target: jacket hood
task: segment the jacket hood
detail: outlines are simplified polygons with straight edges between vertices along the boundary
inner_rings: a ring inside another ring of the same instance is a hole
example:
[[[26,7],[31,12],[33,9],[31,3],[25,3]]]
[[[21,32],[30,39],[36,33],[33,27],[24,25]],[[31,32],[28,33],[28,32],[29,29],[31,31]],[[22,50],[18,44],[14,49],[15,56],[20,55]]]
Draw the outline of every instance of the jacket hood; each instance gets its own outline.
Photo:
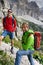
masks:
[[[30,30],[27,32],[34,34],[33,30],[28,29]]]

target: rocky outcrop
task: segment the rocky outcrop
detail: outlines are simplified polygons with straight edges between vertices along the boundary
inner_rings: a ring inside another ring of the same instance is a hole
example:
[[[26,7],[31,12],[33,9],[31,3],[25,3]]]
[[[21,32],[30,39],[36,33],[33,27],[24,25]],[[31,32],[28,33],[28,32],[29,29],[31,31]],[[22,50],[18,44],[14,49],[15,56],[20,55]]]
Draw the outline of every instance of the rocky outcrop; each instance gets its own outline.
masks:
[[[41,8],[40,9],[40,18],[39,18],[43,23],[43,7]]]
[[[1,7],[5,9],[7,9],[11,8],[13,11],[14,15],[27,15],[27,14],[38,19],[38,15],[40,14],[40,11],[38,6],[36,2],[35,3],[34,1],[28,2],[28,0],[1,0],[3,1],[0,0],[0,2],[2,6]]]

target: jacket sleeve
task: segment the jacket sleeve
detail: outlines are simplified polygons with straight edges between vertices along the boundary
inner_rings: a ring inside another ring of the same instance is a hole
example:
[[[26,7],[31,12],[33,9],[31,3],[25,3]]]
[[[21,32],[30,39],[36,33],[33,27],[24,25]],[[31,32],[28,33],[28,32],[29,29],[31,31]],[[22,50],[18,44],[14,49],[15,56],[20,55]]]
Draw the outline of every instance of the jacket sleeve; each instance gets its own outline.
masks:
[[[34,36],[32,35],[28,37],[26,44],[23,44],[24,50],[28,50],[31,46],[32,45],[34,44]]]
[[[16,19],[14,19],[14,25],[13,30],[16,31],[17,26]]]

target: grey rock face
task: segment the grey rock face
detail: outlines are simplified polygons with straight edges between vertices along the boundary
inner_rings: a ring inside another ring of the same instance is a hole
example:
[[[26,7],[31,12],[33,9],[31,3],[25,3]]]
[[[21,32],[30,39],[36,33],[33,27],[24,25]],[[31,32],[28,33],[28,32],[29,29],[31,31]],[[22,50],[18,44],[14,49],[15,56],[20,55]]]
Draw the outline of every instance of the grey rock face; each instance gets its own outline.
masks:
[[[29,2],[27,1],[29,0],[2,0],[3,2],[2,4],[0,0],[0,2],[2,6],[0,7],[4,8],[9,9],[10,7],[13,11],[14,15],[27,15],[27,14],[33,17],[38,18],[38,16],[40,13],[39,8],[37,4],[38,3],[33,2],[35,1]],[[3,6],[4,4],[4,7]]]

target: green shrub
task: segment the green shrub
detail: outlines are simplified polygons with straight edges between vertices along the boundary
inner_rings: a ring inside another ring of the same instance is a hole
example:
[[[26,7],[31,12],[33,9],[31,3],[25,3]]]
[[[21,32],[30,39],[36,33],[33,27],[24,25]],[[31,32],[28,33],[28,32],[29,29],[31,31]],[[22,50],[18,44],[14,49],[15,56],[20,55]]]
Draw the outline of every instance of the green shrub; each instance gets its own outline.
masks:
[[[14,59],[8,55],[6,55],[8,54],[2,51],[0,51],[0,65],[14,65]]]
[[[39,51],[35,51],[35,54],[34,52],[33,57],[37,60],[43,65],[43,53]]]
[[[22,49],[21,41],[20,40],[16,41],[14,38],[14,45],[17,49],[17,47],[21,49]],[[10,43],[11,40],[10,39],[8,35],[7,37],[3,39],[4,42],[9,43]]]

